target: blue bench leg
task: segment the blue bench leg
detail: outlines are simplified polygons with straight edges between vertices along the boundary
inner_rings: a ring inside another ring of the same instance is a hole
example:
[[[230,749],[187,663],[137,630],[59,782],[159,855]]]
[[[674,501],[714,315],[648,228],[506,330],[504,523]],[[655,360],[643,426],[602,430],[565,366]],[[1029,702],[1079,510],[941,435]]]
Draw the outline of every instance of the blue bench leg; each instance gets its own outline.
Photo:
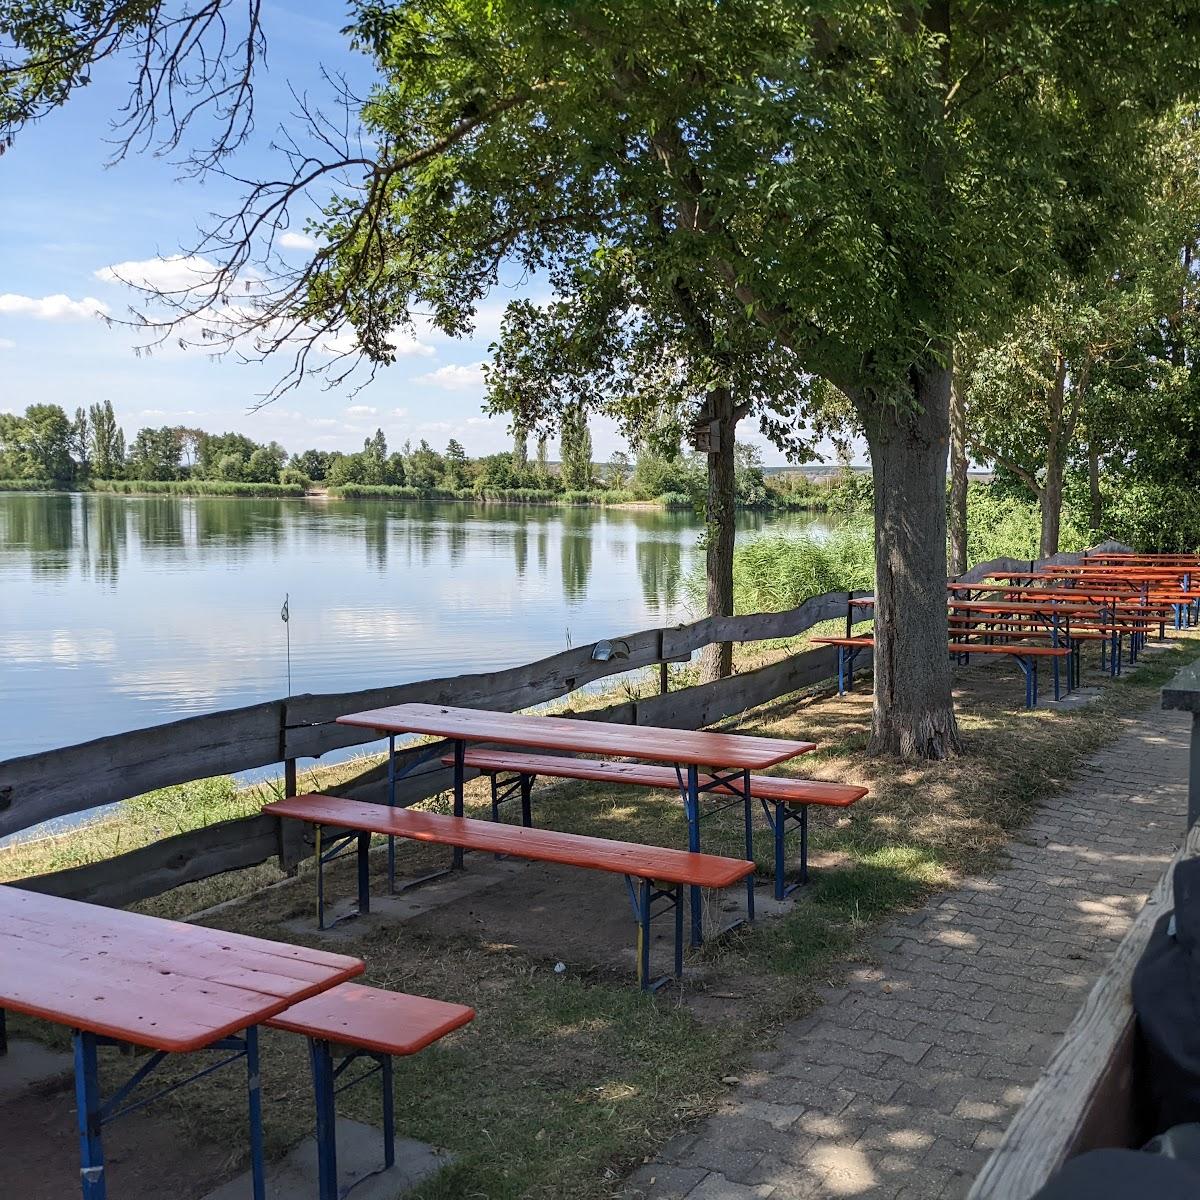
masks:
[[[786,826],[785,805],[781,802],[776,802],[774,819],[773,823],[774,833],[775,867],[775,897],[776,901],[782,901],[786,895],[785,872],[786,865],[785,856],[785,840]]]
[[[454,744],[454,765],[453,769],[454,785],[453,815],[461,818],[464,814],[464,775],[465,741],[457,740]],[[464,864],[464,852],[462,847],[454,847],[452,857],[452,865],[454,869],[461,869]]]
[[[265,1180],[265,1161],[262,1116],[260,1067],[257,1026],[250,1026],[245,1030],[244,1035],[247,1070],[247,1088],[253,1200],[265,1200],[266,1195]]]
[[[385,1169],[389,1169],[395,1165],[395,1127],[394,1104],[394,1065],[391,1055],[382,1055],[380,1059],[382,1087],[382,1101]]]
[[[369,857],[371,834],[367,832],[360,832],[357,839],[357,869],[358,911],[360,915],[368,914],[370,910]]]
[[[683,971],[683,886],[677,884],[674,889],[674,973],[676,978],[681,978]]]
[[[698,770],[697,765],[692,764],[688,766],[687,781],[687,805],[688,839],[689,851],[696,853],[700,852]],[[691,942],[695,948],[703,943],[701,888],[693,885],[690,889]]]
[[[839,695],[844,695],[846,691],[846,673],[845,669],[846,659],[846,647],[838,645],[837,649],[838,653],[838,681]]]
[[[321,824],[314,824],[314,840],[317,877],[317,907],[318,929],[324,931],[324,882],[323,833]]]
[[[800,812],[800,831],[801,853],[800,883],[806,885],[808,881],[808,805],[802,805]]]
[[[73,1034],[74,1046],[76,1099],[80,1147],[80,1175],[82,1200],[105,1200],[107,1194],[101,1131],[101,1102],[99,1089],[96,1035],[78,1030]]]
[[[314,1038],[309,1041],[314,1087],[317,1132],[318,1184],[318,1200],[338,1200],[334,1071],[331,1048],[328,1041]]]
[[[388,741],[388,806],[394,808],[396,803],[396,779],[395,734],[390,734]],[[387,842],[387,866],[389,894],[396,894],[396,852],[395,839],[394,835],[389,835]]]
[[[522,824],[526,828],[532,827],[531,798],[531,793],[533,782],[533,776],[524,774],[520,777]]]
[[[754,856],[752,810],[753,803],[750,790],[750,774],[748,769],[743,771],[744,832],[745,836],[745,852],[747,860],[753,862]],[[747,877],[746,883],[747,893],[747,916],[752,922],[755,918],[755,876],[752,874]]]
[[[650,972],[650,952],[651,934],[650,930],[651,880],[643,879],[639,881],[638,894],[638,932],[637,951],[638,957],[637,974],[639,987],[643,990],[649,990],[651,985]]]

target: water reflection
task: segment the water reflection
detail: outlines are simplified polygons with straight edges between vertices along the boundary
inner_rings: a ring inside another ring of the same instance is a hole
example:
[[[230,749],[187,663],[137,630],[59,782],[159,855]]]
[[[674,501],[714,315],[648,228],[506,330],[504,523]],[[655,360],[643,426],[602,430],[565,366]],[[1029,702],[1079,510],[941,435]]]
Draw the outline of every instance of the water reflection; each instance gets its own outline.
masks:
[[[296,691],[336,691],[513,666],[562,649],[565,631],[577,643],[687,617],[684,581],[695,559],[699,525],[691,513],[356,501],[0,494],[0,759],[217,707],[230,707],[284,694],[286,671],[284,629],[278,617],[284,593],[290,593],[293,682]],[[762,515],[745,515],[747,529],[765,524]],[[778,524],[806,525],[793,516]]]

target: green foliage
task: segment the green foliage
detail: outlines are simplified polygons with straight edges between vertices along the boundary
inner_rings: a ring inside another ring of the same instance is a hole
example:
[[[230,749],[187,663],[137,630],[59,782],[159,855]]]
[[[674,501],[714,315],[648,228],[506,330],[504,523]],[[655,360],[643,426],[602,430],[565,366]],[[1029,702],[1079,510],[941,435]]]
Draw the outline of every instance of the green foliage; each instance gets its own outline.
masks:
[[[283,469],[279,474],[279,481],[282,486],[297,486],[307,490],[312,484],[312,479],[296,466],[290,466]]]
[[[0,477],[15,479],[27,478],[32,480],[49,479],[60,485],[72,483],[79,473],[79,463],[71,457],[71,452],[76,439],[74,426],[61,407],[54,404],[30,404],[24,414],[0,413]]]
[[[187,496],[241,496],[270,497],[303,496],[305,488],[298,484],[261,483],[212,479],[193,478],[184,480],[92,480],[90,489],[97,492],[129,495],[156,494]]]
[[[561,465],[561,477],[564,488],[569,492],[585,491],[590,488],[592,481],[592,441],[589,429],[586,409],[582,403],[577,402],[567,405],[563,412],[560,431]]]
[[[967,521],[968,535],[968,563],[975,564],[1000,557],[1008,557],[1031,560],[1040,557],[1041,515],[1037,504],[990,484],[972,482],[968,489]],[[1060,545],[1062,551],[1077,551],[1087,548],[1092,542],[1083,514],[1067,505],[1064,509]]]
[[[0,492],[44,491],[57,489],[63,486],[55,481],[48,479],[39,479],[31,477],[22,479],[0,479]]]
[[[703,497],[706,482],[703,464],[699,457],[680,454],[669,456],[647,448],[639,452],[629,484],[630,489],[641,498],[648,499],[669,495],[685,497],[688,507]]]
[[[780,611],[795,607],[812,597],[831,591],[871,589],[874,578],[874,545],[872,528],[867,521],[846,521],[826,537],[803,536],[799,537],[765,536],[737,545],[734,554],[734,595],[736,612]],[[704,595],[703,573],[694,571],[688,582],[688,591],[695,603],[702,604]]]

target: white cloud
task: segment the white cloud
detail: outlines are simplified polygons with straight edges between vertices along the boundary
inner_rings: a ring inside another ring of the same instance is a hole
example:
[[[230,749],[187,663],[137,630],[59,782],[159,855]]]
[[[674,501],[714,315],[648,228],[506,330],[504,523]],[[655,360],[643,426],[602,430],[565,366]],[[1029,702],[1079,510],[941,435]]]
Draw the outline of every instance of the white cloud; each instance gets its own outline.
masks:
[[[0,315],[23,317],[49,321],[66,321],[85,320],[108,313],[110,306],[97,299],[88,296],[76,301],[63,294],[59,294],[38,298],[11,293],[0,294]]]
[[[447,390],[456,391],[481,388],[483,384],[483,362],[467,365],[449,364],[418,377],[417,381]]]
[[[142,260],[131,260],[104,267],[94,272],[95,278],[104,282],[126,284],[136,287],[171,292],[204,286],[217,269],[217,265],[201,256],[193,255],[175,255]]]
[[[346,415],[352,418],[375,416],[379,413],[377,407],[366,405],[353,405],[346,408]]]
[[[0,338],[0,350],[7,350],[16,348],[17,343],[13,340],[8,338]]]
[[[398,418],[406,418],[409,414],[409,409],[402,407],[396,407],[392,409],[391,416]]]
[[[283,248],[308,251],[316,250],[317,245],[316,240],[306,234],[292,231],[286,231],[279,235],[276,242]]]

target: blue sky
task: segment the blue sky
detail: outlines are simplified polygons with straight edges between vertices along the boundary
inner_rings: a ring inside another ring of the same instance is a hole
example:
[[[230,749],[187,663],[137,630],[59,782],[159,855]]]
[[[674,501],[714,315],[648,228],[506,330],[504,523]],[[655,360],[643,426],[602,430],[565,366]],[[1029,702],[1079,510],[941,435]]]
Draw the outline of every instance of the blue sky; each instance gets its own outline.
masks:
[[[194,243],[197,226],[211,213],[231,210],[237,195],[219,181],[180,180],[171,161],[141,153],[109,168],[111,120],[126,97],[127,64],[106,63],[66,107],[25,131],[0,160],[0,409],[19,411],[30,402],[55,402],[69,410],[109,398],[129,434],[143,425],[184,424],[214,431],[237,430],[261,440],[277,439],[287,447],[353,450],[379,425],[393,447],[424,438],[439,449],[453,436],[473,455],[495,452],[511,444],[504,422],[483,416],[481,363],[497,330],[505,303],[523,291],[502,287],[479,309],[475,338],[456,341],[429,330],[405,342],[403,355],[356,396],[346,387],[330,391],[314,380],[254,413],[249,409],[280,375],[281,365],[212,361],[201,352],[166,349],[139,358],[137,332],[100,321],[98,311],[120,318],[137,297],[117,278],[158,277],[165,268],[159,261]],[[265,5],[269,69],[260,73],[256,99],[257,136],[237,165],[248,175],[267,160],[266,141],[293,110],[288,86],[323,93],[318,65],[345,72],[362,86],[371,77],[365,63],[351,55],[339,33],[342,6],[296,0]],[[611,422],[593,417],[594,456],[601,461],[622,445]],[[784,461],[749,425],[744,437],[761,445],[768,464]]]

